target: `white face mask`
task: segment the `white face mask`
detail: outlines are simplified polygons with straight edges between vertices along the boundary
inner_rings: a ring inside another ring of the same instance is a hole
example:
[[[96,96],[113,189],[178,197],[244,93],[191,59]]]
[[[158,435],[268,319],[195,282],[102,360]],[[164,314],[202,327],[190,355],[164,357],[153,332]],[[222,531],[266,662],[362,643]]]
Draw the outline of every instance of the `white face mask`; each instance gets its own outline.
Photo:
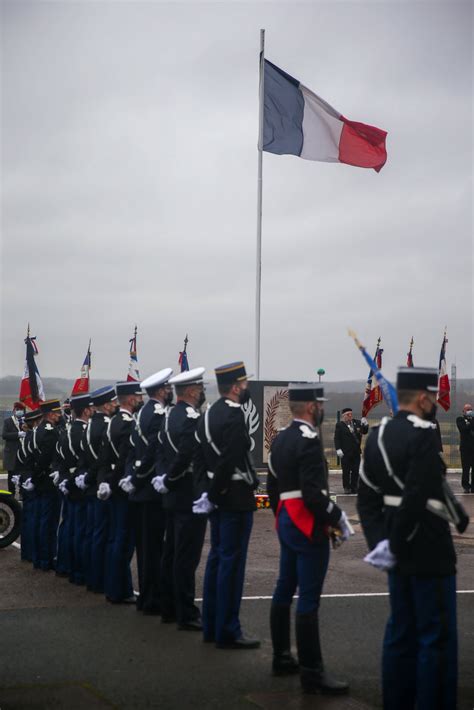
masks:
[[[18,418],[22,418],[20,417],[24,416],[24,411],[22,410],[14,410],[14,415]]]

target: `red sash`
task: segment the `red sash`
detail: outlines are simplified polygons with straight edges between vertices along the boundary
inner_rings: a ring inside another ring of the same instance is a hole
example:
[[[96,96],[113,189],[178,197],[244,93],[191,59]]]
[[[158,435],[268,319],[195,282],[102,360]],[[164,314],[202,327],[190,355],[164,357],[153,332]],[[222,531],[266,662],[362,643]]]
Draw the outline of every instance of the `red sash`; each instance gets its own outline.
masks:
[[[283,504],[292,522],[309,540],[313,540],[313,532],[315,520],[314,514],[306,508],[302,498],[291,498],[293,499],[280,500],[278,504],[276,519],[276,527],[278,530],[278,519]]]

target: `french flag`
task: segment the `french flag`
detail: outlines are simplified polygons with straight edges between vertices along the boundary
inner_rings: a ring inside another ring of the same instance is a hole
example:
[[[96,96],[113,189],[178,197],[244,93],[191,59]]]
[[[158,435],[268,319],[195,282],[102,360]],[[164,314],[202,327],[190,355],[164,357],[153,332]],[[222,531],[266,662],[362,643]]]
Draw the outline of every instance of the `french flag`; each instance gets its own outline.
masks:
[[[26,355],[24,371],[20,386],[20,392],[19,399],[27,407],[32,410],[36,410],[40,407],[40,403],[45,400],[45,396],[42,381],[35,360],[38,350],[35,337],[30,337],[29,334],[25,340],[26,348]]]
[[[439,373],[438,390],[437,401],[445,411],[449,410],[451,405],[450,398],[450,384],[447,370],[446,355],[446,345],[448,341],[445,333],[444,335],[440,353],[439,364]]]
[[[264,111],[263,150],[276,154],[292,154],[308,160],[343,163],[358,167],[372,168],[379,173],[388,158],[385,143],[387,132],[376,127],[347,119],[321,98],[281,69],[265,59],[264,64]]]
[[[72,390],[71,396],[82,394],[87,394],[89,391],[90,371],[91,363],[91,358],[90,341],[85,359],[81,368],[80,377],[76,380]]]

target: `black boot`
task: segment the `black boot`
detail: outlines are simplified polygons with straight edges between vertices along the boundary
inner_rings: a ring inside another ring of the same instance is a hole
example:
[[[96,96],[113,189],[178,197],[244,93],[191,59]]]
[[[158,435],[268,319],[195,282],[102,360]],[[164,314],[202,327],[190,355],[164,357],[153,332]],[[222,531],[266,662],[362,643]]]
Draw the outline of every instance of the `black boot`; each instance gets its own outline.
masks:
[[[314,694],[320,692],[330,694],[340,694],[348,692],[348,682],[336,680],[324,670],[322,658],[319,633],[318,611],[307,614],[296,614],[296,634],[298,654],[300,666],[300,676],[302,689],[304,693]]]
[[[284,605],[272,604],[270,615],[270,623],[273,652],[272,673],[277,676],[288,675],[298,672],[299,668],[298,662],[291,654],[290,629],[290,607]]]

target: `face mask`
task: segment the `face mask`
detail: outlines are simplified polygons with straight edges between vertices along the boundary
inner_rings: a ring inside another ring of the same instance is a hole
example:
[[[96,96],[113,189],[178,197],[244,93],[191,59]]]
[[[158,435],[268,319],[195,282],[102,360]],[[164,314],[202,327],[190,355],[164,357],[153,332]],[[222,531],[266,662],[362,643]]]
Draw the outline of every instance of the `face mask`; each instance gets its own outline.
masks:
[[[249,402],[251,398],[250,390],[247,388],[244,389],[240,390],[239,395],[239,402],[242,406],[243,405]]]
[[[112,412],[112,414],[116,414],[119,413],[120,409],[120,405],[118,404],[117,404]]]
[[[433,403],[431,409],[427,412],[423,412],[423,419],[427,420],[428,421],[433,421],[436,417],[437,409],[437,405]]]
[[[24,411],[22,410],[14,410],[14,414],[18,419],[23,417],[24,415]]]
[[[173,402],[173,393],[171,392],[167,392],[164,398],[164,402],[165,406],[171,406]]]
[[[206,396],[204,391],[201,391],[199,394],[198,400],[196,404],[196,407],[199,408],[203,405],[206,400]]]
[[[313,418],[314,426],[321,426],[323,422],[324,418],[324,410],[319,411],[316,409],[314,413]]]
[[[143,406],[143,401],[138,401],[133,408],[133,412],[136,413],[140,411],[140,410]]]

